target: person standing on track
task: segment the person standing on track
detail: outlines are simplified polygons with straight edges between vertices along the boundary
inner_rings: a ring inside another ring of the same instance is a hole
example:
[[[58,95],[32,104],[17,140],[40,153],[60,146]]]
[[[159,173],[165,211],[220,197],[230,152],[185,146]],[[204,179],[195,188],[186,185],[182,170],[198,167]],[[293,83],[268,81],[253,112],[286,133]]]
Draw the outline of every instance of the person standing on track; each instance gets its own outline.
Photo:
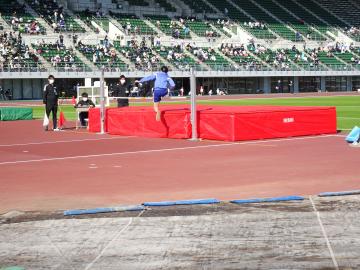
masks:
[[[129,100],[128,98],[130,93],[131,85],[127,80],[125,76],[126,75],[121,75],[118,83],[114,86],[112,95],[115,97],[119,97],[117,100],[118,107],[125,107],[129,106]]]
[[[58,101],[58,97],[59,97],[57,89],[55,85],[54,86],[55,79],[53,75],[49,75],[48,78],[48,84],[45,85],[43,91],[43,102],[45,105],[46,115],[47,119],[46,124],[44,121],[44,128],[46,132],[48,129],[48,121],[50,114],[51,113],[52,113],[53,121],[53,130],[56,131],[60,131],[57,127],[57,119]]]
[[[156,73],[147,77],[142,78],[140,81],[136,81],[136,84],[140,84],[151,81],[155,81],[154,84],[154,110],[156,114],[156,121],[160,121],[161,116],[161,112],[159,106],[161,99],[167,95],[168,93],[168,89],[172,90],[175,88],[175,84],[173,80],[168,74],[168,69],[166,66],[162,66],[164,67],[161,67],[161,72]]]

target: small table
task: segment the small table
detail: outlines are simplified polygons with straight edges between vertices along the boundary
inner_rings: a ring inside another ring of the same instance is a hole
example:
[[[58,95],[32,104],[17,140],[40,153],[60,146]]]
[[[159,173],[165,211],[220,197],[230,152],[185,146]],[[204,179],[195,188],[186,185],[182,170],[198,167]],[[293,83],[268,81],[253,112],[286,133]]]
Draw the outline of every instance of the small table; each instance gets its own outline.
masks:
[[[80,120],[79,119],[79,114],[82,112],[88,112],[91,107],[76,107],[77,118],[76,123],[76,129],[79,129],[77,128],[82,127],[80,122],[80,126],[79,124]]]

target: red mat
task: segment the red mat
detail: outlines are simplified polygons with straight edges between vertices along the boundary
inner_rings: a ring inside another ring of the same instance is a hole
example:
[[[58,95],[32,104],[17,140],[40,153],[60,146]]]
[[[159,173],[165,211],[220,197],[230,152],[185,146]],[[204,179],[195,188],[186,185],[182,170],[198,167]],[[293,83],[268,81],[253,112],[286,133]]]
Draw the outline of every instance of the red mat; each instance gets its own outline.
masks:
[[[336,127],[336,107],[296,107],[274,106],[198,106],[198,133],[200,138],[213,140],[236,141],[263,139],[325,134],[333,134],[337,132]],[[118,135],[169,138],[180,138],[185,139],[191,137],[191,133],[190,112],[188,107],[180,106],[162,106],[162,114],[160,122],[156,122],[154,113],[152,107],[139,107],[117,108],[107,109],[106,117],[106,129],[109,134]],[[100,131],[99,109],[91,109],[89,115],[89,131],[96,132]]]

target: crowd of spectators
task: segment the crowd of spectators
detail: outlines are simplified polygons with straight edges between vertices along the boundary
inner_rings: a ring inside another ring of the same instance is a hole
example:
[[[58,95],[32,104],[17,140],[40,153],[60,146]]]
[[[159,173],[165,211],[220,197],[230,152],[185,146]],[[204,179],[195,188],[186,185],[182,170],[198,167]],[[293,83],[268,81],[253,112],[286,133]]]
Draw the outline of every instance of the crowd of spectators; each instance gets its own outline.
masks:
[[[352,27],[346,28],[344,28],[344,30],[348,35],[353,36],[359,36],[360,34],[360,28],[353,26]]]
[[[32,0],[31,5],[33,7],[40,13],[42,17],[50,23],[55,32],[73,30],[74,25],[70,24],[68,26],[69,29],[67,29],[66,19],[65,17],[64,8],[56,2],[58,1],[56,0]]]
[[[64,44],[64,36],[60,35],[58,40],[53,43],[47,43],[43,40],[38,40],[35,44],[38,54],[46,56],[47,59],[51,64],[54,68],[63,68],[66,70],[77,70],[81,64],[76,61],[76,54],[73,48],[67,48]]]
[[[201,62],[213,61],[214,62],[217,60],[216,55],[216,53],[214,49],[210,47],[209,48],[205,48],[193,47],[189,44],[187,46],[187,50],[188,50]]]
[[[11,17],[11,26],[13,31],[19,31],[20,33],[33,34],[39,34],[43,33],[43,31],[39,23],[36,19],[27,17],[22,15],[20,15],[15,11],[14,11]]]
[[[170,26],[169,26],[172,32],[172,36],[177,39],[181,37],[181,36],[188,37],[190,36],[190,28],[187,26],[186,21],[185,19],[181,18],[177,19],[172,19],[170,22]],[[160,29],[160,21],[155,22]]]
[[[24,44],[22,38],[21,33],[17,34],[14,32],[2,32],[0,35],[0,70],[10,70],[14,71],[19,70],[29,70],[38,66],[39,59],[33,51],[28,46]]]
[[[247,27],[249,27],[251,29],[263,29],[261,30],[267,29],[266,25],[265,23],[260,21],[253,22],[249,21],[251,22],[244,22],[244,26]]]
[[[105,65],[105,67],[116,67],[119,62],[118,56],[114,47],[112,46],[107,37],[106,36],[104,40],[103,40],[102,44],[94,45],[86,45],[79,41],[77,45],[77,49],[81,52],[86,55],[91,55],[92,57],[92,63],[98,66],[103,65]]]
[[[188,70],[197,63],[194,61],[189,60],[190,56],[189,58],[184,50],[184,44],[179,44],[175,46],[174,46],[169,49],[167,49],[163,46],[160,47],[160,51],[167,52],[166,60],[170,62],[175,64],[177,69],[182,70]]]
[[[138,70],[149,71],[158,70],[160,67],[161,63],[160,58],[153,50],[153,49],[148,46],[147,45],[145,39],[144,39],[139,43],[138,41],[134,40],[131,41],[129,47],[125,49],[126,48],[121,48],[121,53],[128,59],[135,64],[135,68]]]
[[[266,49],[266,48],[258,44],[256,47],[252,40],[250,43],[246,45],[244,44],[221,44],[220,49],[221,52],[226,56],[230,58],[239,58],[244,60],[242,61],[236,61],[239,66],[239,64],[246,70],[258,70],[260,69],[262,65],[258,63],[252,55],[250,51],[251,51],[255,54],[260,54],[265,53]]]

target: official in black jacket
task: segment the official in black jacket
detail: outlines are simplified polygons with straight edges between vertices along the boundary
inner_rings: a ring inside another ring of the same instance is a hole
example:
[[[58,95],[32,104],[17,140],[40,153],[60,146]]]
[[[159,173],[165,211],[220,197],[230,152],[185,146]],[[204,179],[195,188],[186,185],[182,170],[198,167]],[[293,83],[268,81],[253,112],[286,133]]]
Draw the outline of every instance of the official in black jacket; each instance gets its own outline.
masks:
[[[132,87],[124,75],[121,75],[118,83],[113,87],[113,91],[112,95],[115,97],[124,97],[126,98],[121,98],[117,99],[118,107],[124,107],[129,106],[129,99],[127,98],[126,97],[129,97],[131,87]]]
[[[88,94],[85,92],[81,94],[83,95],[82,96],[80,100],[75,106],[75,108],[88,108],[95,107],[95,105],[92,100],[88,98]],[[79,115],[80,122],[82,127],[86,127],[86,123],[85,119],[89,118],[88,117],[88,112],[80,112]]]
[[[58,91],[55,85],[54,86],[55,79],[53,75],[49,75],[48,80],[48,84],[45,85],[43,91],[43,103],[45,104],[46,114],[49,119],[50,113],[52,113],[53,119],[53,125],[54,131],[58,131],[57,124],[57,116],[58,104],[58,100],[59,94],[58,96]],[[45,125],[43,129],[48,130],[48,125]]]

